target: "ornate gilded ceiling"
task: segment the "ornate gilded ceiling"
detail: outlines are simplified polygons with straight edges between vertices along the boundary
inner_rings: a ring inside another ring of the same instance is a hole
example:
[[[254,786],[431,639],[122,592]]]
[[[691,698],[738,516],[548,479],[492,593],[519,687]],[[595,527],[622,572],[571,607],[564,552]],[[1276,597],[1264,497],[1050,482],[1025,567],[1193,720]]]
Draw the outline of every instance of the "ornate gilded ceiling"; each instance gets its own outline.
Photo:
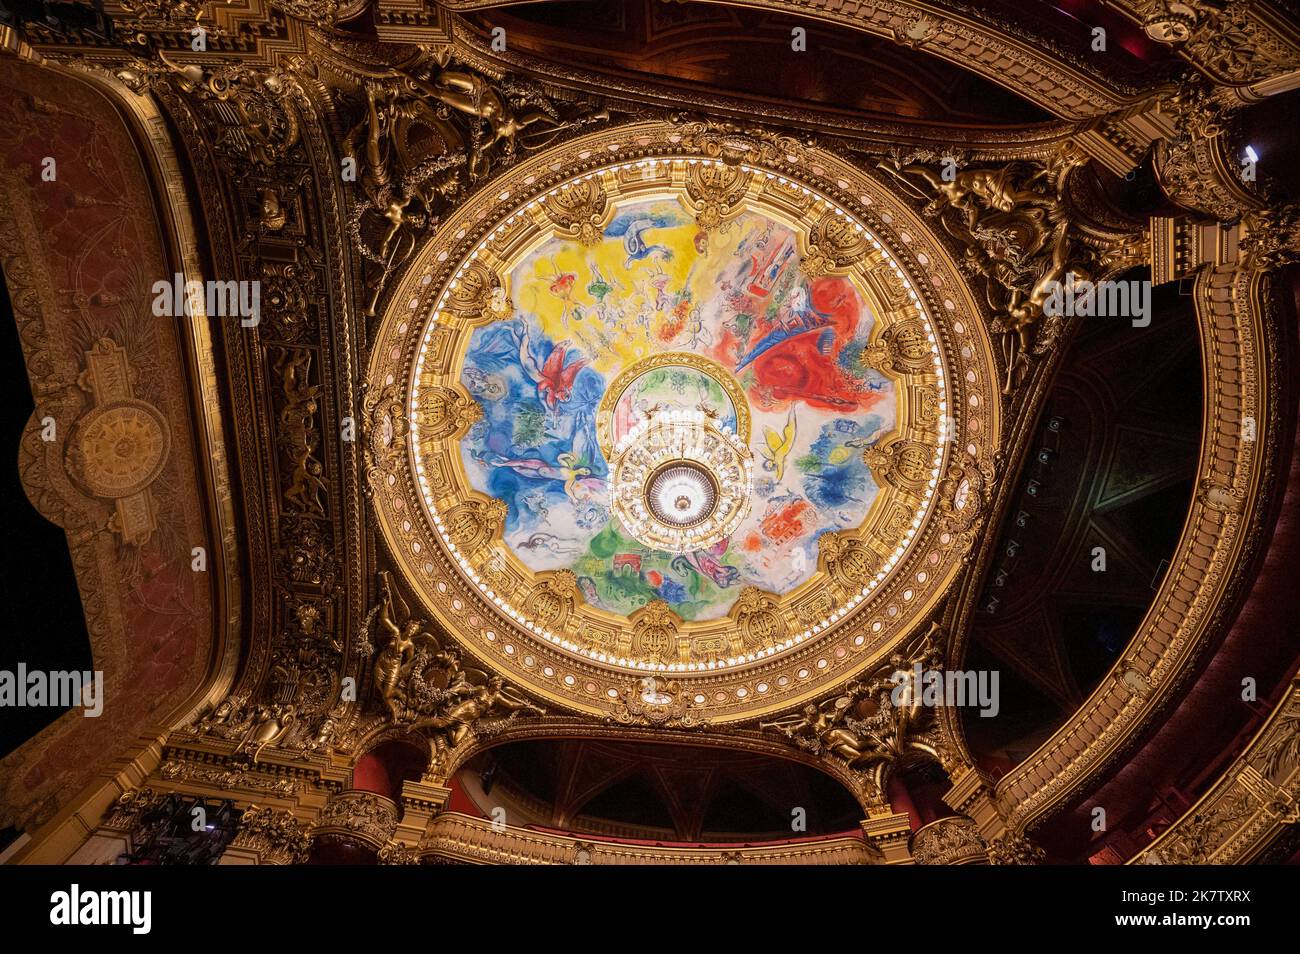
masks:
[[[5,20],[0,30],[7,130],[0,138],[4,267],[31,387],[21,478],[34,505],[65,531],[82,591],[90,653],[112,692],[139,690],[114,717],[90,726],[67,712],[3,761],[3,822],[33,837],[10,851],[22,861],[172,860],[191,850],[225,860],[912,863],[1246,859],[1284,852],[1300,789],[1294,746],[1294,653],[1251,587],[1292,545],[1278,511],[1292,471],[1296,187],[1282,155],[1258,155],[1248,177],[1245,131],[1300,87],[1300,28],[1272,4],[1033,4],[645,3],[501,5],[490,0],[189,3],[105,3],[108,22]],[[1153,325],[1051,305],[1075,280],[1155,286]],[[145,291],[173,278],[258,292],[255,321],[209,306],[158,314]],[[983,709],[896,690],[917,674],[1007,680]],[[843,798],[807,840],[767,844],[790,806],[833,784]],[[1161,753],[1209,711],[1245,744],[1200,760]],[[197,799],[224,819],[197,849],[175,819]],[[784,781],[749,815],[734,792],[763,777]],[[1107,796],[1113,829],[1089,827],[1097,793]],[[48,150],[62,171],[37,183]],[[1109,54],[1079,24],[1109,32]]]
[[[890,184],[796,141],[715,135],[700,126],[646,123],[584,137],[523,163],[449,218],[421,251],[380,328],[369,376],[370,393],[383,393],[370,479],[385,535],[426,606],[450,628],[469,625],[475,654],[550,697],[594,711],[619,711],[630,673],[663,672],[695,721],[731,720],[798,701],[886,656],[951,579],[989,488],[986,449],[999,426],[1000,400],[989,339],[981,333],[958,270],[925,223],[896,199]],[[681,552],[636,538],[634,514],[619,515],[620,450],[646,446],[645,428],[698,420],[736,438],[735,462],[748,461],[753,493],[740,500],[739,522]]]

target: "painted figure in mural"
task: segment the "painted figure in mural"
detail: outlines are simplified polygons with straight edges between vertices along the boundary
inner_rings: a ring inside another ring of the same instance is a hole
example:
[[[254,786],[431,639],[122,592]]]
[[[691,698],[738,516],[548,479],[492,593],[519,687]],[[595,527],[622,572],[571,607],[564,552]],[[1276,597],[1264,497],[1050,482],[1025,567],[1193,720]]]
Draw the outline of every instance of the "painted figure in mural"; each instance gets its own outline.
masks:
[[[786,460],[794,445],[797,432],[797,423],[795,415],[795,405],[791,404],[786,424],[779,433],[768,427],[764,427],[764,444],[761,450],[764,458],[763,465],[764,469],[774,473],[778,486],[782,480]]]
[[[644,234],[652,229],[659,229],[677,224],[677,216],[637,211],[616,216],[604,232],[607,237],[621,237],[626,256],[624,268],[630,270],[633,264],[644,259],[657,257],[663,260],[672,260],[674,253],[667,245],[647,242]]]
[[[520,363],[536,386],[537,395],[549,410],[554,412],[559,404],[569,401],[572,395],[575,378],[586,362],[584,358],[565,364],[569,346],[565,343],[554,344],[544,362],[539,366],[532,352],[527,323],[522,322],[516,324]]]
[[[861,525],[877,492],[860,451],[894,427],[893,385],[858,360],[875,320],[850,278],[833,275],[810,279],[797,269],[797,241],[788,225],[747,211],[699,244],[695,218],[676,198],[654,197],[624,201],[595,246],[554,235],[510,264],[511,298],[529,305],[513,320],[476,327],[464,363],[463,383],[474,392],[493,392],[483,404],[484,417],[464,438],[461,457],[473,487],[508,504],[504,542],[531,571],[572,570],[586,603],[625,615],[658,598],[687,620],[723,617],[744,585],[785,593],[816,572],[817,537],[826,531]],[[716,366],[716,379],[686,365],[648,365],[603,414],[613,443],[650,415],[673,410],[701,410],[733,431],[740,426],[735,401],[744,400],[756,480],[750,511],[733,534],[706,550],[677,554],[652,550],[631,537],[610,511],[610,464],[596,438],[596,413],[606,389],[622,372],[669,350],[696,355]],[[575,280],[552,290],[557,280],[570,274]]]

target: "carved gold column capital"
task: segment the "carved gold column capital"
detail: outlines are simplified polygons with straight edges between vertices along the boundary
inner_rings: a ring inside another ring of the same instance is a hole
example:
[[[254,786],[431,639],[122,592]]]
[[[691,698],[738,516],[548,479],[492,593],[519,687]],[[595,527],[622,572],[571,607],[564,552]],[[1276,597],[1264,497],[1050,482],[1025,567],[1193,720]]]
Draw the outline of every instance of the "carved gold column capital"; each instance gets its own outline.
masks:
[[[1191,82],[1160,101],[1160,109],[1173,122],[1174,134],[1157,142],[1154,161],[1157,178],[1168,196],[1178,204],[1226,222],[1235,221],[1245,214],[1260,209],[1264,201],[1243,178],[1236,131],[1236,116],[1243,104],[1229,89]]]
[[[982,835],[986,838],[998,836],[1005,828],[995,800],[995,787],[992,779],[977,768],[969,768],[958,776],[947,793],[943,797],[943,801],[959,814],[969,817],[976,822]]]
[[[910,817],[904,813],[874,816],[860,822],[866,841],[880,853],[886,864],[913,864],[909,846],[911,834]]]
[[[408,780],[403,783],[401,794],[402,816],[397,826],[395,837],[410,844],[417,844],[422,841],[431,822],[437,815],[446,810],[451,794],[451,788],[429,782]]]

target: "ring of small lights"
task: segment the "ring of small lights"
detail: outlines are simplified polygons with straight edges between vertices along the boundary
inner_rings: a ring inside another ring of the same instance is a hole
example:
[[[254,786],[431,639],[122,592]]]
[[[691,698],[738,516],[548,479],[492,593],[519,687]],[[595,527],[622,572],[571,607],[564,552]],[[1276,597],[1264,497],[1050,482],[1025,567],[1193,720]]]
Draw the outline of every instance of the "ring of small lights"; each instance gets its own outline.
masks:
[[[958,266],[926,222],[880,178],[816,147],[691,124],[654,121],[611,128],[551,148],[502,173],[447,219],[414,260],[398,284],[375,337],[367,375],[368,395],[398,394],[402,403],[392,430],[398,445],[368,461],[368,473],[377,523],[394,562],[425,611],[454,636],[477,661],[556,705],[603,716],[622,711],[622,692],[638,675],[660,671],[678,684],[697,722],[728,723],[789,709],[876,665],[933,611],[959,570],[970,539],[936,516],[940,479],[966,468],[989,471],[1002,411],[993,343]],[[459,350],[476,321],[453,320],[443,309],[452,285],[485,250],[504,247],[535,219],[540,199],[575,181],[596,176],[619,195],[652,188],[679,188],[689,163],[724,162],[737,165],[754,179],[749,198],[771,202],[762,209],[791,221],[790,208],[803,209],[801,253],[809,222],[826,213],[845,218],[868,236],[881,261],[871,277],[872,305],[879,319],[873,341],[899,321],[919,322],[933,354],[929,368],[898,373],[898,416],[913,437],[931,428],[937,445],[930,478],[916,492],[888,495],[885,485],[861,534],[880,554],[882,526],[902,530],[878,572],[861,587],[849,589],[819,562],[819,572],[789,600],[804,628],[784,631],[780,642],[752,649],[743,644],[744,622],[733,609],[732,618],[680,627],[702,631],[724,650],[705,661],[673,664],[629,658],[599,638],[619,635],[619,628],[580,603],[561,633],[535,624],[520,608],[547,580],[534,577],[498,544],[483,549],[475,566],[450,541],[441,514],[464,502],[487,500],[467,487],[455,453],[460,436],[422,443],[419,394],[433,384],[461,391]],[[504,561],[515,591],[498,593],[485,576]],[[827,610],[817,619],[807,613],[809,605]]]

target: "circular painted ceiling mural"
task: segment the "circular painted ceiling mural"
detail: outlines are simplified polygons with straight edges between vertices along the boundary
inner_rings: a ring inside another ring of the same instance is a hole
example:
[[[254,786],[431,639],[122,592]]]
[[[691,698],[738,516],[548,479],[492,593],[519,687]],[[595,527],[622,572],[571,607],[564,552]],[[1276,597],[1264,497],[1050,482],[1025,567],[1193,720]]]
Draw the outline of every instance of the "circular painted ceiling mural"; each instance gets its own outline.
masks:
[[[894,383],[861,360],[878,319],[852,275],[809,276],[801,267],[796,228],[769,212],[748,207],[712,231],[701,230],[683,194],[663,193],[608,203],[607,222],[585,241],[550,231],[506,263],[503,286],[513,307],[498,320],[475,329],[465,348],[460,381],[484,412],[461,442],[461,461],[472,488],[507,503],[503,541],[531,571],[570,570],[587,605],[627,616],[657,599],[686,621],[724,617],[746,585],[784,596],[814,576],[822,533],[861,527],[879,491],[862,454],[893,431],[897,415]],[[720,499],[732,508],[698,540],[683,529],[681,545],[641,525],[637,511],[658,526],[673,527],[675,511],[697,522]],[[684,443],[711,432],[735,435],[738,451],[692,466]],[[620,449],[646,458],[630,479],[617,468]]]
[[[921,220],[874,177],[821,150],[688,125],[648,122],[591,134],[520,163],[452,214],[404,275],[372,343],[366,398],[366,472],[379,526],[396,565],[425,610],[484,664],[564,705],[649,721],[729,720],[793,704],[881,659],[939,599],[958,568],[986,506],[993,473],[982,452],[1001,423],[993,350],[956,265]]]

